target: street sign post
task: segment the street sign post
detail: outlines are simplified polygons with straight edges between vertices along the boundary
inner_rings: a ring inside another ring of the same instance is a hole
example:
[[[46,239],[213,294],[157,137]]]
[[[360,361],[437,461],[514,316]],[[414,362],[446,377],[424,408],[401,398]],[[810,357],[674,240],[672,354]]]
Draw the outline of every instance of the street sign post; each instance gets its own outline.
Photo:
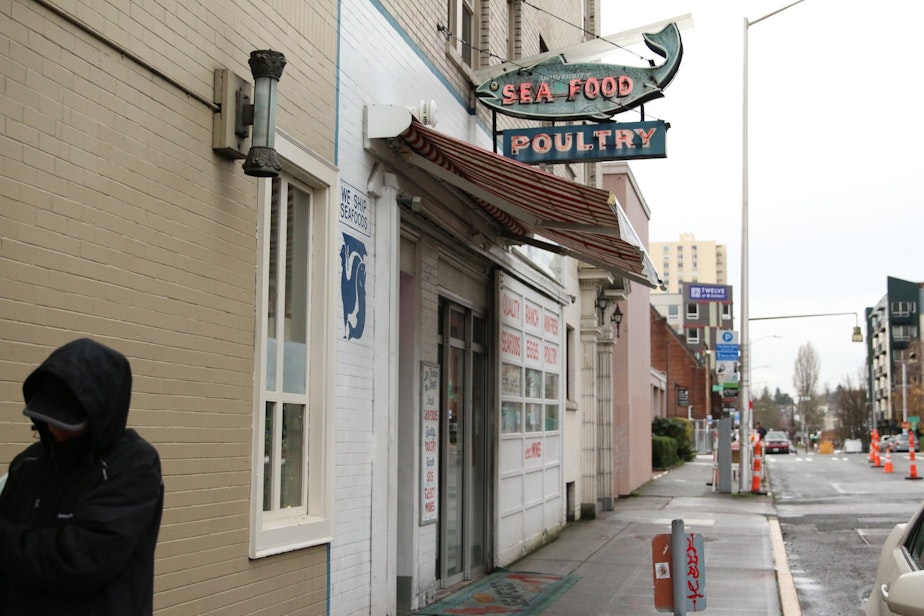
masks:
[[[701,534],[685,532],[683,519],[672,520],[672,533],[656,535],[652,541],[652,558],[655,608],[660,612],[671,612],[676,616],[684,616],[689,612],[705,611],[707,605],[705,591],[706,582],[705,575],[704,542]]]

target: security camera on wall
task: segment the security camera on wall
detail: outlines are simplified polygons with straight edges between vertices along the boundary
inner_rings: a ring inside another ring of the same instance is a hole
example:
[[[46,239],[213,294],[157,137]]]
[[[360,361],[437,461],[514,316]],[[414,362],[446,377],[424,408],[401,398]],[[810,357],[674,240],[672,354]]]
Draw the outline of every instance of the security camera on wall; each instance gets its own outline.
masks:
[[[427,126],[435,127],[437,123],[437,103],[432,99],[428,101],[421,99],[417,108],[411,108],[412,114],[423,124]]]

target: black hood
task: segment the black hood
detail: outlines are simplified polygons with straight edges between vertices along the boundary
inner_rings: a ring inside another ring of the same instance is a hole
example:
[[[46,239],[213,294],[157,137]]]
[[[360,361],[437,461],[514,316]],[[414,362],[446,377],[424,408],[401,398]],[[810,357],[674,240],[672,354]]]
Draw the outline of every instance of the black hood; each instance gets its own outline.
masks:
[[[23,395],[27,403],[41,386],[43,379],[50,375],[58,378],[70,388],[81,403],[88,416],[88,428],[92,442],[92,450],[96,452],[105,451],[115,443],[125,430],[131,397],[132,379],[130,364],[123,354],[89,338],[82,338],[71,342],[57,349],[35,370],[29,375],[23,384]]]

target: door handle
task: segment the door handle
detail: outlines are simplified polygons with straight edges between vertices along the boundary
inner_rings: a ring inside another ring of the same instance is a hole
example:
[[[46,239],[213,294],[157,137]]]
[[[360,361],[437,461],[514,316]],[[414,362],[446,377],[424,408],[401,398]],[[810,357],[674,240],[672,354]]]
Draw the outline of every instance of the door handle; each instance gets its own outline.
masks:
[[[888,600],[889,594],[889,586],[887,583],[883,583],[880,588],[880,591],[882,595],[885,600]]]

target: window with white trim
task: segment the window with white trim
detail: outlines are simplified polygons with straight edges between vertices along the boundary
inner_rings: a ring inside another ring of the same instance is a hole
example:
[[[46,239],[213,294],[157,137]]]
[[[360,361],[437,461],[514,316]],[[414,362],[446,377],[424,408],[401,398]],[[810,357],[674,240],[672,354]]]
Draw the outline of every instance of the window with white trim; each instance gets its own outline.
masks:
[[[338,178],[334,170],[277,134],[277,149],[284,162],[284,172],[277,178],[261,180],[258,201],[260,212],[257,323],[259,338],[256,359],[256,386],[250,556],[255,558],[329,542],[332,535],[333,495],[334,391],[333,368],[335,359],[333,303],[331,297],[334,246],[336,242],[333,201]]]
[[[668,322],[678,322],[680,318],[679,314],[680,308],[677,304],[668,305]]]
[[[508,2],[507,39],[507,60],[512,61],[522,57],[522,6],[520,2]]]
[[[688,319],[695,319],[699,317],[699,304],[695,303],[688,303],[686,313]]]
[[[687,343],[694,344],[699,343],[700,339],[700,330],[697,328],[688,328],[686,331],[686,335]]]
[[[893,316],[909,316],[916,310],[916,302],[908,301],[894,301],[891,305],[891,311]]]
[[[909,341],[916,337],[917,337],[917,327],[910,325],[895,325],[891,327],[892,335],[892,339],[895,341]]]
[[[479,56],[478,49],[481,45],[480,36],[480,13],[479,8],[480,0],[448,0],[448,22],[449,36],[447,40],[447,53],[462,66],[469,70],[479,68]]]

